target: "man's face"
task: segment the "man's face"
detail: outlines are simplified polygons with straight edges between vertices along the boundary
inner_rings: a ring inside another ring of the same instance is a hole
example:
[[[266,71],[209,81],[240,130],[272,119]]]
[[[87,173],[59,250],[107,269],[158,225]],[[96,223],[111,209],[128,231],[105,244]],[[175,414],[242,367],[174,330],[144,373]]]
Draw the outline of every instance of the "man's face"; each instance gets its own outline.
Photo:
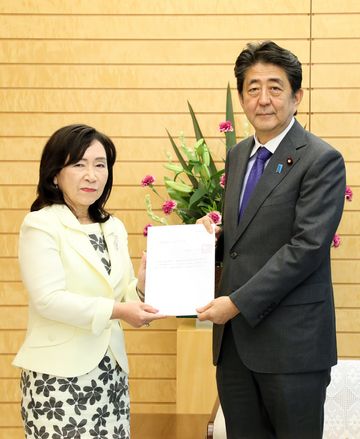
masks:
[[[290,83],[285,72],[281,67],[271,64],[257,63],[249,68],[246,72],[243,87],[242,95],[239,95],[241,105],[248,119],[255,129],[256,135],[260,143],[264,144],[282,132],[288,125],[302,99],[303,93],[302,88],[293,95]]]

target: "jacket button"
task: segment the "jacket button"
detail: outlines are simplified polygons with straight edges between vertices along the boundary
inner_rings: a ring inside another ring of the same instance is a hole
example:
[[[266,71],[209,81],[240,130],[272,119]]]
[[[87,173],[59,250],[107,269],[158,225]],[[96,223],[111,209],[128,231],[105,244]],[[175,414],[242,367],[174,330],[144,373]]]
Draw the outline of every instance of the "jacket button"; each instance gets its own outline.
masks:
[[[230,253],[231,258],[235,259],[238,255],[238,253],[234,251]]]

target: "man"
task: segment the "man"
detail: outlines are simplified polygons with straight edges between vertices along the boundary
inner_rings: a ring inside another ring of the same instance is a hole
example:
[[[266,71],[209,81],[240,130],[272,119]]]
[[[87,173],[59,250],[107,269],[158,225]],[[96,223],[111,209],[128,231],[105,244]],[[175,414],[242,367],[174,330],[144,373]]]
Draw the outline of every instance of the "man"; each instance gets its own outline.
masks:
[[[334,304],[331,280],[330,247],[342,214],[345,189],[345,170],[342,156],[327,143],[305,130],[294,118],[303,95],[301,65],[296,56],[272,42],[268,41],[260,44],[248,44],[236,60],[235,73],[241,106],[255,130],[255,135],[234,146],[227,155],[225,170],[227,179],[224,203],[223,228],[216,230],[223,263],[223,270],[216,298],[205,307],[198,309],[198,319],[214,321],[213,353],[217,371],[217,382],[220,400],[226,421],[227,439],[321,439],[323,429],[323,409],[327,385],[330,381],[330,369],[337,361]],[[211,232],[211,219],[205,217],[198,220]]]

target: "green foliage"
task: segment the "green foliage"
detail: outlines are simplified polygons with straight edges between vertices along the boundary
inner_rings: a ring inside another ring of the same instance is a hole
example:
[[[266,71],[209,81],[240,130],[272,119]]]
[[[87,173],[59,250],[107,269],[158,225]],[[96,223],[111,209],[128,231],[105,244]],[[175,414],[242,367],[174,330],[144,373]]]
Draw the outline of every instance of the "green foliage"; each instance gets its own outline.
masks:
[[[177,145],[172,135],[166,130],[174,152],[178,161],[175,164],[169,156],[168,162],[165,166],[166,169],[173,173],[172,178],[168,177],[164,177],[165,187],[169,198],[177,203],[176,207],[174,211],[180,218],[183,223],[188,224],[195,223],[198,218],[200,218],[213,211],[221,212],[224,192],[224,188],[221,183],[221,179],[224,173],[223,167],[218,170],[208,146],[200,128],[197,118],[193,109],[188,101],[188,106],[193,125],[196,142],[191,148],[187,146],[183,137],[180,137],[180,146]],[[232,128],[234,127],[234,118],[230,87],[228,84],[226,99],[226,119],[231,122]],[[166,219],[154,214],[151,207],[151,203],[149,198],[146,199],[147,212],[150,218],[162,224],[167,223]],[[226,153],[228,149],[236,143],[236,137],[235,130],[225,132],[226,140]],[[149,188],[158,195],[153,185],[148,185]]]

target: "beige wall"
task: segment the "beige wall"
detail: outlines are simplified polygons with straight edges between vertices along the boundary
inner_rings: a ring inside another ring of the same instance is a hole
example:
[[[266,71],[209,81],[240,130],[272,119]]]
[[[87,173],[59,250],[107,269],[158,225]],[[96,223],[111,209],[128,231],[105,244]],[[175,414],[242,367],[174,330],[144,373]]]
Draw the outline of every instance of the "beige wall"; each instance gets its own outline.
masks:
[[[225,156],[217,128],[224,115],[226,85],[229,81],[234,91],[233,65],[235,58],[248,40],[272,39],[295,52],[303,63],[305,96],[299,115],[300,122],[341,150],[347,162],[348,182],[354,190],[354,202],[346,204],[344,216],[339,230],[342,236],[342,246],[333,252],[333,274],[336,296],[339,352],[342,357],[360,357],[360,235],[360,150],[359,146],[360,58],[360,3],[356,0],[194,0],[0,0],[0,315],[0,438],[21,438],[19,410],[18,371],[9,365],[23,338],[26,325],[26,294],[21,284],[16,254],[18,228],[34,197],[39,155],[46,139],[57,128],[68,123],[81,122],[91,124],[110,135],[117,145],[119,157],[115,172],[115,187],[109,205],[125,223],[128,229],[131,253],[136,267],[141,250],[147,245],[141,231],[147,221],[143,200],[145,190],[138,186],[143,174],[152,173],[161,181],[166,150],[170,150],[165,128],[176,136],[183,130],[190,138],[192,131],[186,100],[190,101],[198,115],[201,126],[218,160]],[[176,397],[176,319],[158,322],[145,330],[127,329],[127,340],[131,366],[132,411],[175,412]],[[239,105],[235,102],[239,135],[244,125]]]

